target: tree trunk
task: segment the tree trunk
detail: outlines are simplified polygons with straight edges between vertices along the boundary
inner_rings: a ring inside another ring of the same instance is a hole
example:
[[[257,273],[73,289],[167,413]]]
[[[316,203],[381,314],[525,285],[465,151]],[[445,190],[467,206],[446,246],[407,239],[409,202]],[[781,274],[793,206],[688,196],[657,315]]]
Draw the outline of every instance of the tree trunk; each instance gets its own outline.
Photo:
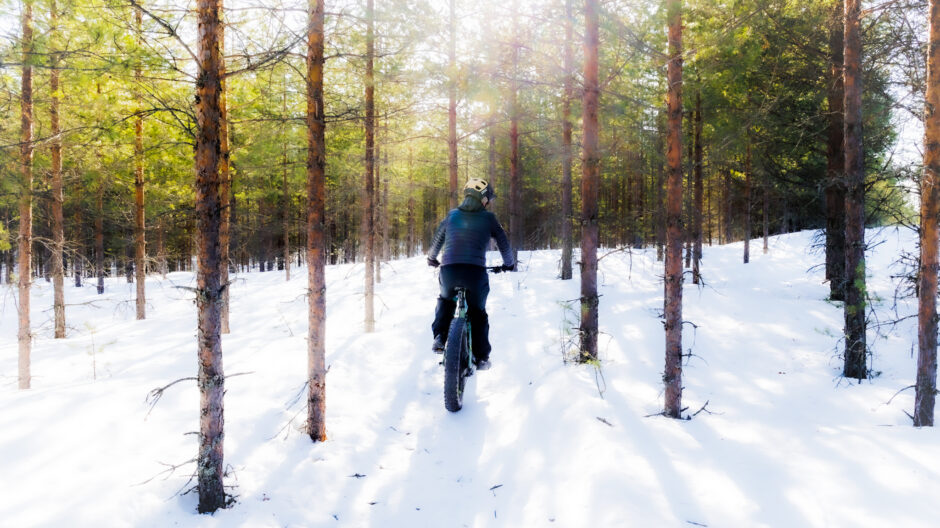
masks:
[[[665,388],[665,398],[664,415],[678,419],[681,413],[682,381],[682,286],[683,274],[681,258],[682,242],[681,214],[682,210],[682,185],[681,132],[682,110],[681,94],[682,82],[682,55],[681,0],[669,0],[667,4],[669,52],[670,59],[667,66],[667,82],[668,86],[667,105],[668,118],[667,135],[667,198],[665,278],[665,368],[663,377]]]
[[[97,292],[99,295],[104,293],[104,276],[105,272],[104,267],[104,209],[103,205],[105,178],[101,177],[98,182],[96,193],[95,241],[95,272],[97,279]]]
[[[165,243],[165,230],[162,219],[158,224],[157,231],[157,266],[161,275],[161,277],[165,279],[168,271],[167,266],[167,259]]]
[[[74,277],[74,284],[76,288],[82,287],[82,276],[84,272],[85,248],[82,208],[81,203],[82,199],[80,195],[78,199],[79,203],[75,209],[74,222],[75,255],[73,267]]]
[[[381,264],[384,257],[384,246],[387,235],[387,230],[383,220],[383,212],[384,203],[381,192],[382,188],[381,167],[382,169],[381,153],[382,151],[380,142],[376,142],[374,150],[375,154],[374,197],[373,202],[375,205],[374,212],[375,216],[374,220],[374,224],[376,232],[375,235],[378,239],[376,243],[374,263],[375,265],[375,280],[376,284],[381,284]]]
[[[744,244],[743,263],[749,263],[749,244],[751,236],[751,213],[752,209],[751,188],[751,152],[750,133],[748,130],[746,143],[745,166],[745,209]]]
[[[510,104],[510,163],[509,230],[514,262],[518,262],[518,253],[521,248],[523,240],[523,230],[521,208],[521,188],[519,142],[519,133],[518,74],[519,46],[518,35],[517,5],[513,2],[513,12],[512,23],[513,27],[512,54],[512,80]]]
[[[18,389],[29,389],[31,385],[30,363],[31,359],[30,302],[32,224],[32,164],[33,158],[32,135],[32,43],[32,1],[26,0],[23,5],[22,24],[23,63],[21,82],[21,184],[19,204],[20,219],[18,237],[18,292],[19,296],[18,339]]]
[[[449,99],[448,114],[448,135],[450,202],[450,207],[455,208],[458,204],[458,165],[457,148],[456,115],[457,76],[456,53],[456,0],[449,0],[449,26],[450,30],[448,74],[448,95]]]
[[[940,201],[938,183],[940,176],[940,89],[940,0],[929,0],[929,28],[925,116],[925,144],[924,163],[925,171],[921,183],[921,249],[918,294],[918,358],[915,393],[914,426],[933,426],[936,391],[937,363],[937,333],[938,329],[937,304],[938,273],[940,269],[938,262],[938,216],[940,212]]]
[[[693,237],[694,241],[692,271],[693,271],[693,284],[699,284],[701,279],[700,269],[702,256],[703,220],[703,184],[702,171],[703,155],[702,134],[703,122],[702,113],[701,94],[698,90],[695,101],[694,132],[693,140],[694,144],[693,179],[694,194],[693,217]]]
[[[308,43],[306,60],[307,74],[307,105],[306,118],[308,147],[306,168],[307,176],[307,248],[308,282],[308,399],[307,433],[314,442],[326,441],[325,408],[326,369],[325,363],[326,295],[325,272],[326,252],[325,229],[325,124],[323,90],[324,44],[324,0],[309,0]]]
[[[706,228],[708,244],[709,246],[713,246],[713,227],[712,220],[713,222],[712,199],[712,188],[715,184],[713,183],[707,186],[705,190],[706,196],[705,200],[706,218]]]
[[[135,245],[134,257],[136,277],[136,319],[141,320],[146,318],[145,280],[146,274],[144,188],[144,182],[142,117],[138,114],[135,120],[135,146],[134,150],[135,168],[135,229],[134,233]],[[141,28],[142,22],[142,14],[139,7],[135,12],[135,18],[139,43],[142,38]],[[141,81],[141,70],[139,62],[135,67],[135,89],[139,91],[135,99],[140,100],[139,88]]]
[[[283,147],[282,172],[282,221],[283,243],[283,258],[285,274],[285,281],[290,281],[290,203],[288,177],[288,165],[287,140],[285,135]],[[286,119],[286,85],[285,83],[284,107]]]
[[[573,241],[571,221],[572,217],[572,136],[571,103],[574,91],[572,42],[573,38],[573,0],[565,0],[565,36],[563,53],[564,81],[564,88],[562,104],[562,194],[561,231],[562,245],[561,268],[561,280],[568,280],[572,279],[572,265]]]
[[[688,170],[685,176],[685,184],[683,188],[684,198],[684,215],[682,219],[684,244],[685,248],[685,257],[684,268],[689,269],[692,265],[694,241],[694,188],[693,184],[694,178],[694,142],[694,109],[688,112],[687,124],[687,148]]]
[[[62,146],[60,137],[59,106],[61,97],[59,82],[58,53],[56,49],[51,52],[50,85],[50,131],[53,138],[51,145],[51,183],[52,235],[53,243],[51,261],[51,272],[54,290],[54,335],[56,339],[65,338],[64,266],[63,258],[64,252],[63,186],[62,173]],[[56,45],[57,23],[57,8],[55,0],[50,0],[50,33],[54,47]]]
[[[860,22],[861,0],[845,0],[845,100],[844,107],[845,111],[846,227],[846,285],[844,310],[845,316],[845,353],[844,376],[862,380],[867,377],[866,356],[866,322],[865,273],[864,204],[865,200],[862,125],[861,33]]]
[[[198,130],[196,140],[195,164],[196,170],[196,218],[199,236],[196,303],[198,312],[198,384],[200,392],[200,427],[197,463],[198,510],[202,513],[210,513],[226,506],[226,499],[223,487],[223,405],[224,383],[221,340],[221,263],[219,237],[221,218],[219,187],[220,128],[221,56],[219,42],[221,0],[197,0],[198,26],[198,50],[196,108]]]
[[[598,204],[600,165],[598,112],[599,106],[598,51],[599,40],[597,0],[585,0],[584,6],[585,20],[583,118],[582,160],[581,271],[581,283],[580,360],[584,361],[597,360],[598,312],[597,277],[597,252],[599,239]]]
[[[769,201],[769,179],[765,174],[762,189],[762,198],[763,232],[763,254],[767,254],[769,250],[768,240],[769,236],[769,210],[770,206]]]
[[[231,238],[234,205],[232,187],[231,165],[229,141],[230,128],[227,104],[227,99],[224,27],[224,13],[222,13],[223,21],[219,26],[218,44],[220,51],[220,74],[221,78],[220,109],[220,196],[222,209],[221,213],[220,238],[220,256],[221,260],[220,279],[222,286],[221,325],[221,334],[230,334],[230,287],[229,270],[231,266]],[[165,267],[160,270],[165,277]]]
[[[413,148],[409,145],[408,152],[408,163],[409,187],[407,207],[407,237],[406,248],[407,258],[415,255],[417,242],[416,237],[416,208],[414,182]]]
[[[374,95],[374,0],[367,0],[366,21],[367,21],[366,54],[365,105],[365,181],[363,198],[362,239],[364,247],[365,273],[365,306],[364,329],[367,333],[374,331],[374,261],[375,257],[374,244],[374,156],[374,128],[375,118]]]
[[[654,218],[655,218],[657,261],[664,261],[664,254],[666,238],[665,197],[664,193],[665,187],[665,173],[663,165],[657,161],[655,169],[655,192],[656,202]],[[664,144],[662,134],[657,133],[656,145],[659,152],[664,151]]]
[[[730,170],[725,169],[724,174],[724,226],[725,230],[724,235],[724,243],[727,244],[731,243],[733,238],[732,219],[732,183]]]
[[[845,224],[846,220],[845,191],[844,107],[845,92],[843,78],[844,46],[844,8],[842,0],[833,3],[833,10],[830,18],[829,39],[830,66],[827,96],[828,106],[827,177],[825,192],[826,216],[826,276],[830,286],[830,300],[845,300],[845,267],[846,257]]]

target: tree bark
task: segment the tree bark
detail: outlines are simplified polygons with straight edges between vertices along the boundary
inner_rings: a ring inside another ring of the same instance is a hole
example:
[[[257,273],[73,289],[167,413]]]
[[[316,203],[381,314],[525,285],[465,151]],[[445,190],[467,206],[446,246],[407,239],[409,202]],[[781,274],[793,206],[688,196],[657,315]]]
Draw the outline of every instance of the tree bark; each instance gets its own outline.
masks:
[[[456,59],[456,0],[449,0],[449,21],[450,37],[449,41],[448,88],[449,105],[448,110],[448,136],[450,207],[455,208],[458,204],[458,167],[456,121],[457,70]]]
[[[694,154],[693,185],[694,189],[693,222],[693,236],[694,242],[692,267],[693,275],[692,284],[699,284],[701,279],[701,273],[700,269],[702,256],[703,220],[703,195],[704,191],[702,173],[703,154],[702,137],[703,120],[702,115],[701,93],[696,91],[694,123]]]
[[[597,360],[598,313],[597,276],[597,252],[599,240],[598,205],[600,165],[598,112],[599,106],[598,51],[599,42],[598,0],[585,0],[584,5],[585,22],[584,67],[582,162],[581,267],[581,283],[580,360],[584,361]]]
[[[517,5],[514,1],[512,20],[513,31],[512,48],[512,80],[510,104],[510,172],[509,221],[510,238],[513,254],[514,262],[518,262],[518,253],[521,248],[523,240],[523,230],[521,208],[521,188],[519,141],[519,131],[518,76],[519,46],[518,33]]]
[[[375,257],[374,244],[374,161],[374,125],[375,121],[374,86],[374,0],[367,0],[366,19],[367,25],[366,48],[365,109],[365,176],[363,200],[362,237],[364,248],[365,272],[365,306],[364,329],[367,333],[374,331],[374,261]]]
[[[104,209],[103,205],[105,180],[103,177],[99,179],[96,191],[95,241],[95,272],[97,280],[97,292],[99,295],[104,293],[104,276],[105,272],[104,267]]]
[[[222,0],[197,0],[198,28],[198,54],[196,93],[197,132],[195,157],[196,177],[196,217],[199,235],[196,303],[198,312],[198,383],[200,391],[200,419],[199,448],[197,460],[197,484],[199,496],[199,512],[206,513],[225,507],[226,499],[223,487],[223,458],[224,424],[223,409],[224,377],[222,359],[220,310],[222,297],[220,243],[221,206],[219,194],[220,121],[221,117],[220,95],[221,89],[221,54],[218,40]]]
[[[770,206],[769,199],[769,179],[765,174],[762,189],[762,212],[763,234],[763,249],[762,247],[763,254],[767,254],[769,250],[768,240],[769,238],[769,210]]]
[[[940,190],[938,186],[940,175],[940,88],[940,0],[929,0],[929,25],[925,117],[925,132],[924,173],[921,183],[921,249],[918,294],[918,356],[913,419],[916,427],[933,426],[936,391],[937,363],[937,336],[938,328],[937,305],[938,271],[938,219],[940,215]]]
[[[845,0],[845,74],[845,116],[846,224],[846,277],[844,313],[845,317],[845,361],[843,374],[847,377],[861,380],[867,378],[866,355],[866,297],[864,220],[865,180],[862,131],[861,29],[860,23],[861,0]]]
[[[844,101],[845,95],[843,76],[844,48],[844,6],[842,0],[838,0],[833,3],[833,10],[830,17],[829,40],[830,65],[827,95],[828,107],[827,176],[825,192],[826,214],[826,276],[830,286],[830,300],[845,300],[845,265],[846,259],[845,224],[846,220],[845,197]]]
[[[308,281],[308,398],[307,432],[313,442],[326,441],[325,410],[326,367],[325,363],[326,295],[325,273],[326,253],[325,226],[325,124],[323,90],[324,44],[324,0],[309,0],[307,51],[306,61],[307,73],[307,105],[306,118],[308,147],[306,168],[307,176],[307,249]]]
[[[18,339],[18,389],[29,389],[31,385],[30,358],[31,352],[30,303],[32,224],[32,165],[33,157],[32,134],[32,44],[32,0],[25,0],[23,6],[22,27],[23,63],[21,82],[21,184],[19,204],[20,218],[18,236],[18,292],[19,296]]]
[[[145,241],[144,178],[143,143],[143,122],[139,112],[135,119],[135,144],[134,149],[135,171],[135,195],[134,260],[136,287],[136,319],[143,320],[146,316],[146,303],[145,288],[146,266]],[[135,100],[140,101],[141,68],[139,62],[135,67]],[[135,11],[135,19],[139,44],[142,38],[142,13],[139,6]]]
[[[374,150],[375,154],[374,195],[373,203],[375,204],[374,212],[375,216],[374,220],[375,232],[375,236],[379,239],[376,241],[374,262],[375,268],[375,280],[376,284],[381,284],[381,266],[384,255],[384,246],[387,235],[387,231],[386,226],[383,222],[383,212],[384,202],[382,199],[382,179],[381,175],[382,163],[381,153],[382,153],[381,143],[377,141]]]
[[[732,183],[730,170],[726,169],[724,171],[724,223],[724,244],[728,244],[732,242],[733,237],[732,212]]]
[[[573,40],[573,0],[565,0],[565,36],[563,54],[564,82],[562,105],[562,193],[561,232],[562,244],[561,267],[561,280],[568,280],[572,279],[572,265],[573,243],[572,227],[571,222],[572,216],[572,137],[571,104],[574,95],[573,62],[572,44]]]
[[[50,169],[51,183],[52,234],[53,242],[51,261],[51,271],[54,293],[54,335],[56,339],[65,338],[64,261],[64,229],[63,206],[64,199],[62,173],[62,143],[60,138],[59,109],[61,97],[59,81],[58,50],[53,49],[51,53],[50,84],[50,129],[53,139],[51,143],[51,165]],[[50,33],[54,49],[56,43],[58,14],[55,0],[50,0]]]
[[[751,235],[751,214],[752,208],[751,185],[751,152],[750,131],[748,131],[746,143],[745,166],[745,209],[744,244],[743,263],[749,263],[749,246]]]
[[[678,419],[681,413],[682,381],[682,334],[682,228],[681,224],[682,202],[681,124],[682,116],[681,90],[682,86],[682,57],[681,0],[669,0],[667,4],[669,52],[670,59],[667,66],[667,82],[668,86],[667,105],[668,118],[667,135],[667,199],[665,277],[665,333],[666,339],[664,380],[665,388],[665,398],[664,415]]]
[[[75,257],[73,262],[74,284],[76,288],[82,287],[82,276],[84,272],[85,248],[82,207],[80,203],[75,209],[73,222],[75,226],[74,231],[75,247]],[[82,199],[80,195],[77,200],[81,202]]]
[[[283,257],[285,276],[285,281],[290,281],[290,209],[289,187],[288,180],[288,161],[286,120],[287,118],[287,86],[285,81],[285,91],[283,99],[283,106],[285,122],[285,137],[283,138],[282,163],[282,217]]]
[[[229,139],[229,120],[227,104],[227,80],[226,75],[224,27],[224,13],[222,13],[223,19],[219,26],[218,44],[220,52],[220,84],[221,88],[220,101],[220,196],[222,209],[221,213],[220,238],[220,256],[221,260],[220,281],[223,286],[221,312],[221,334],[230,334],[230,289],[229,270],[231,266],[231,235],[233,218],[232,181]],[[165,277],[166,272],[164,267],[161,271]]]

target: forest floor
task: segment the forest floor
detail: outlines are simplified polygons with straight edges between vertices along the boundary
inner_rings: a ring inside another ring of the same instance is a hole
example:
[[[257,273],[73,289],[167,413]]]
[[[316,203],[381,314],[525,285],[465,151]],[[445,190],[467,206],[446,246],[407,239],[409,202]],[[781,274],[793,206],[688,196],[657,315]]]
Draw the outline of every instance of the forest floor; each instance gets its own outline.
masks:
[[[689,421],[657,417],[663,406],[662,266],[649,249],[606,253],[600,262],[600,360],[597,366],[565,363],[565,344],[576,321],[579,280],[558,281],[557,251],[521,252],[519,273],[492,275],[489,302],[494,368],[471,377],[463,411],[452,414],[443,409],[440,357],[430,352],[430,327],[438,277],[419,257],[387,263],[377,288],[377,328],[373,334],[362,334],[362,265],[328,267],[327,386],[328,441],[315,445],[303,434],[307,312],[305,271],[294,269],[289,283],[281,272],[239,274],[232,288],[232,334],[224,336],[226,462],[234,505],[212,516],[195,514],[197,498],[192,492],[199,398],[192,380],[172,385],[151,409],[148,392],[196,374],[195,313],[189,272],[147,279],[148,319],[135,321],[133,285],[115,278],[100,297],[93,286],[67,287],[68,338],[52,340],[52,285],[40,280],[33,286],[33,389],[17,391],[16,290],[3,285],[0,297],[0,526],[107,526],[161,527],[175,526],[574,527],[933,527],[940,493],[940,431],[914,428],[905,413],[912,405],[914,369],[915,318],[889,323],[916,313],[914,298],[895,299],[899,254],[916,249],[912,232],[888,228],[869,231],[868,285],[874,308],[868,329],[873,378],[860,384],[840,377],[841,306],[826,300],[828,291],[811,231],[771,238],[769,254],[754,240],[750,265],[741,264],[742,243],[704,248],[704,286],[684,285],[684,347],[692,349],[682,377]]]

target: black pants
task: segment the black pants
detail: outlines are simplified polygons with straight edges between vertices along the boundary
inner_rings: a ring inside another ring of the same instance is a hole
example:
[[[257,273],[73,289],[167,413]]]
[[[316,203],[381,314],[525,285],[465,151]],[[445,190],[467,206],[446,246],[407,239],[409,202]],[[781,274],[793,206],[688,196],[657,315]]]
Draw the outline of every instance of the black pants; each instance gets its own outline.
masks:
[[[441,336],[445,343],[456,307],[456,287],[465,287],[469,319],[471,327],[471,338],[474,357],[478,360],[488,360],[491,348],[488,336],[488,316],[485,309],[486,300],[489,292],[488,276],[485,267],[466,264],[452,264],[440,267],[440,297],[438,298],[432,331],[435,336]]]

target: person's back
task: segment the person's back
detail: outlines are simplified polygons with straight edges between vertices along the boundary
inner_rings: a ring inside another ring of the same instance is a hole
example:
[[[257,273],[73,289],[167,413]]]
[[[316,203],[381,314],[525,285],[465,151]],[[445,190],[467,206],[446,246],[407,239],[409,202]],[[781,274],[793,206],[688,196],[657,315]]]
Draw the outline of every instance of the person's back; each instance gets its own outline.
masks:
[[[504,263],[512,263],[512,256],[507,236],[493,213],[480,206],[479,210],[473,210],[473,206],[480,203],[468,197],[461,206],[450,211],[439,227],[432,242],[430,253],[432,256],[442,251],[440,264],[444,266],[455,264],[466,264],[486,266],[486,252],[491,238],[495,239],[500,250]]]
[[[465,187],[465,199],[458,208],[451,210],[438,227],[432,242],[427,261],[432,266],[441,266],[440,279],[441,289],[432,330],[434,337],[433,350],[439,353],[443,351],[455,307],[454,298],[456,287],[464,287],[467,293],[468,313],[472,331],[474,361],[480,370],[488,369],[490,348],[488,336],[488,318],[485,308],[489,287],[486,271],[486,252],[490,239],[495,239],[503,260],[504,269],[512,269],[515,265],[507,236],[494,214],[485,209],[495,195],[484,180],[471,179]],[[435,257],[443,251],[440,263]]]

